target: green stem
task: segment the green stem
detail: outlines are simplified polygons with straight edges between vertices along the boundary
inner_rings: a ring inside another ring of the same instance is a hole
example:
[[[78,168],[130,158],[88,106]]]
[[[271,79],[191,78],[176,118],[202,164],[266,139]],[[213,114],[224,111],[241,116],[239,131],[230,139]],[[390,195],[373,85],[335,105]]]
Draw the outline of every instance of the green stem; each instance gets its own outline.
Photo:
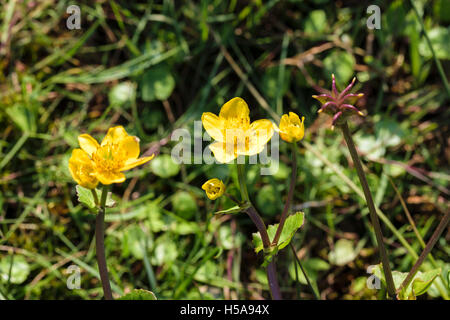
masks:
[[[94,199],[95,205],[97,206],[99,205],[99,201],[96,189],[94,188],[95,189],[90,189]]]
[[[346,121],[341,126],[342,131],[356,169],[361,185],[363,189],[371,220],[375,233],[385,276],[386,277],[387,289],[389,296],[394,300],[396,296],[396,292],[388,257],[383,238],[382,232],[373,200],[367,181],[365,174],[363,169],[354,143],[347,123]]]
[[[409,211],[405,202],[398,189],[395,185],[392,179],[388,176],[390,182],[398,197],[410,224],[413,229],[415,235],[423,249],[425,249],[426,245],[416,226],[416,225]],[[445,300],[448,300],[448,295],[445,289],[441,287],[441,284],[435,283],[435,285],[438,290],[442,296]],[[428,256],[431,263],[434,268],[438,268],[437,264],[431,253]],[[439,276],[442,280],[442,284],[443,284],[447,283],[444,277],[441,273]],[[399,292],[399,289],[397,289],[397,292]]]
[[[277,245],[283,229],[289,211],[290,205],[292,200],[295,187],[295,184],[297,176],[297,169],[296,148],[296,142],[292,143],[292,171],[290,184],[289,188],[288,195],[280,220],[276,233],[272,242],[272,245],[276,246]]]
[[[27,140],[29,137],[29,133],[25,132],[8,153],[2,160],[0,163],[0,170],[6,165],[9,163],[9,162],[20,149]]]
[[[319,294],[316,291],[312,285],[308,276],[302,265],[300,260],[297,255],[294,245],[293,245],[291,241],[290,245],[294,256],[307,282],[307,283],[314,295],[317,300],[320,300]]]
[[[360,198],[365,199],[364,194],[362,190],[358,187],[343,173],[341,169],[324,157],[320,150],[318,150],[307,142],[303,141],[302,143],[305,148],[309,151],[313,153],[322,163],[334,171]],[[376,206],[377,213],[379,217],[386,226],[401,243],[410,256],[415,260],[419,257],[412,247],[406,240],[404,236],[396,228],[389,220],[385,214]],[[448,300],[448,296],[442,287],[441,284],[437,283],[438,290],[439,290],[445,300]],[[436,262],[432,259],[430,254],[430,261],[436,269]],[[424,243],[423,248],[426,247]],[[441,282],[444,284],[446,281]]]
[[[326,157],[324,157],[320,150],[316,150],[313,146],[303,140],[303,146],[310,151],[328,167],[334,171],[360,198],[365,199],[364,192],[350,179],[345,175],[341,169],[334,164],[329,161]],[[415,259],[417,259],[418,255],[406,240],[404,236],[401,234],[389,220],[385,214],[376,206],[377,213],[379,217],[388,228],[401,243],[405,248],[410,255]]]
[[[418,20],[420,24],[428,46],[432,54],[435,63],[446,90],[448,96],[450,99],[450,87],[448,83],[447,79],[441,64],[437,57],[431,42],[425,29],[424,25],[423,20],[419,14],[418,10],[414,2],[414,0],[410,0],[410,2]]]
[[[250,205],[245,211],[249,216],[255,225],[259,232],[263,243],[264,251],[270,248],[270,240],[267,231],[267,229],[262,219],[256,210],[251,203],[248,194],[245,178],[244,165],[242,164],[237,164],[238,177],[240,188],[241,195],[242,199]],[[272,299],[277,300],[281,300],[282,298],[277,278],[277,274],[275,262],[275,258],[274,256],[267,266],[266,271],[270,290]]]
[[[107,186],[103,186],[100,205],[96,220],[96,252],[98,265],[99,269],[100,277],[102,283],[104,294],[106,300],[113,300],[112,295],[111,287],[110,285],[107,266],[105,254],[104,239],[104,220],[106,207],[105,206],[107,195],[108,190]]]
[[[240,187],[241,196],[243,201],[251,202],[249,198],[248,192],[245,180],[244,164],[237,164],[238,178],[239,183]]]
[[[450,216],[450,212],[447,212],[441,221],[430,239],[427,244],[425,248],[412,268],[403,282],[396,292],[400,292],[403,288],[407,288],[409,284],[417,272],[419,268],[436,243],[442,233],[448,225]]]
[[[227,197],[231,200],[238,205],[241,205],[240,201],[235,197],[232,195],[228,193],[224,193],[225,196]]]

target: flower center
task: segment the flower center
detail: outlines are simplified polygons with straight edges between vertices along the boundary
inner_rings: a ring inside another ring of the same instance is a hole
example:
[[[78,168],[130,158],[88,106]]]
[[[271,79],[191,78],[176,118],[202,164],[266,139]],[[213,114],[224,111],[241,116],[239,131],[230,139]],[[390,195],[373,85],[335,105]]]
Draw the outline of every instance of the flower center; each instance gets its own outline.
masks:
[[[214,186],[210,186],[209,191],[209,193],[214,194],[216,194],[220,192],[220,187]]]
[[[224,127],[227,129],[241,129],[245,131],[249,128],[250,124],[250,119],[243,117],[232,117],[224,119]]]
[[[108,144],[97,149],[92,155],[92,159],[96,165],[97,169],[101,171],[111,172],[115,172],[120,171],[120,168],[122,168],[124,163],[123,160],[118,157],[118,145],[113,143],[114,144]]]

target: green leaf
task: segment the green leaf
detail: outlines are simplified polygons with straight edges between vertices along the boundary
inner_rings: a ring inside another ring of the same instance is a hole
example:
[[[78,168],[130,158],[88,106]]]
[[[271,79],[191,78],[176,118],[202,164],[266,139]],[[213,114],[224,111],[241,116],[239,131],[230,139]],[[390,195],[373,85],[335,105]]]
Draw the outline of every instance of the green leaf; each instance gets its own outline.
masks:
[[[335,265],[342,266],[347,264],[355,259],[358,253],[352,241],[345,239],[339,239],[335,244],[333,250],[329,253],[328,257],[330,262]]]
[[[407,287],[402,289],[398,296],[399,300],[415,300],[417,296],[424,294],[428,291],[431,286],[433,282],[441,272],[441,268],[437,268],[423,273],[419,270]],[[405,272],[393,271],[392,274],[395,286],[398,290],[409,273]],[[386,282],[384,272],[382,266],[382,262],[373,269],[375,276],[381,279],[382,283],[386,286]]]
[[[36,132],[37,128],[37,117],[35,108],[31,106],[27,106],[19,104],[17,104],[9,108],[5,111],[15,124],[24,132]]]
[[[197,204],[195,198],[189,193],[185,191],[179,191],[172,197],[172,201],[173,211],[179,216],[187,220],[191,219],[195,214],[198,210]]]
[[[311,258],[301,262],[310,280],[313,282],[317,281],[319,271],[324,271],[329,270],[330,266],[327,262],[321,259],[317,258]],[[294,259],[289,266],[288,270],[292,280],[296,280],[295,271],[297,265],[297,271],[299,282],[306,285],[307,281],[302,271],[298,266],[296,261]]]
[[[112,199],[112,192],[108,192],[105,204],[106,207],[110,208],[115,206],[116,205],[116,201]],[[100,191],[97,189],[95,189],[98,195],[99,197],[100,195]]]
[[[423,294],[427,292],[433,282],[436,278],[441,273],[441,269],[437,269],[433,269],[423,273],[419,272],[418,273],[414,278],[412,282],[412,293],[416,296],[422,295]]]
[[[375,123],[375,131],[377,138],[377,143],[381,144],[381,145],[389,147],[394,147],[401,143],[402,139],[406,136],[403,130],[397,122],[393,120],[389,119],[383,119]]]
[[[278,94],[282,96],[289,90],[290,75],[289,71],[284,73],[284,78],[280,86],[278,78],[279,68],[278,66],[272,67],[266,68],[265,72],[262,79],[262,86],[264,91],[267,96],[271,98],[275,98]]]
[[[2,258],[0,262],[0,279],[3,283],[7,283],[9,277],[9,282],[13,284],[20,284],[24,282],[27,278],[30,272],[30,267],[25,258],[22,256],[17,255],[13,256],[12,255],[7,258]],[[11,274],[9,273],[11,269]]]
[[[436,17],[437,16],[442,23],[449,23],[450,21],[450,2],[447,0],[437,0],[433,3],[435,3],[433,10]]]
[[[119,298],[118,300],[157,300],[157,299],[153,292],[142,289],[134,289],[133,291]]]
[[[257,206],[258,208],[262,208],[264,209],[264,213],[268,215],[268,216],[272,216],[276,214],[280,209],[279,205],[279,202],[277,198],[277,193],[273,185],[266,185],[261,188],[257,194],[256,201]]]
[[[154,158],[150,163],[150,167],[154,174],[162,178],[168,178],[177,175],[180,169],[180,166],[172,160],[171,156],[166,154],[160,154],[160,155]]]
[[[404,31],[405,27],[406,15],[405,11],[404,6],[401,0],[397,0],[392,2],[389,8],[385,14],[383,14],[383,18],[382,25],[385,25],[387,30],[394,36],[400,35]]]
[[[77,195],[78,197],[78,201],[85,206],[90,209],[94,209],[96,206],[93,195],[90,189],[85,188],[79,185],[77,185],[76,188]]]
[[[305,22],[304,31],[305,33],[312,34],[320,34],[324,32],[326,27],[328,24],[326,20],[326,15],[325,11],[321,10],[315,10],[311,11]]]
[[[304,212],[297,212],[291,215],[287,218],[280,237],[277,247],[270,251],[278,251],[282,249],[287,246],[290,242],[296,231],[303,225],[304,221]],[[257,233],[253,233],[253,242],[255,249],[255,253],[264,249],[263,244],[259,232]],[[269,226],[267,230],[269,237],[270,241],[272,242],[274,238],[279,224],[275,224]]]
[[[124,256],[127,256],[129,251],[137,259],[142,260],[146,253],[146,249],[150,249],[152,245],[150,242],[151,238],[142,230],[142,228],[136,225],[131,225],[125,229],[123,243],[123,249]],[[148,243],[145,242],[148,241]]]
[[[142,99],[145,101],[166,100],[170,96],[172,92],[175,87],[175,80],[170,71],[169,67],[165,64],[158,64],[145,72],[141,80]]]
[[[331,76],[334,72],[338,84],[338,88],[343,89],[347,86],[354,73],[355,58],[349,53],[345,51],[341,51],[336,49],[323,60],[324,68],[324,76],[331,81]]]
[[[446,28],[442,27],[436,27],[429,31],[428,32],[428,36],[435,52],[437,58],[440,59],[446,59],[446,60],[450,59],[450,27]],[[432,53],[429,47],[425,37],[422,38],[419,44],[419,53],[427,59],[432,59]]]
[[[92,210],[96,208],[94,197],[91,190],[83,187],[77,184],[76,189],[77,194],[78,198],[78,201],[84,205],[88,208]],[[111,207],[115,206],[116,202],[112,199],[112,193],[108,192],[105,204],[106,207]],[[102,191],[95,189],[99,202],[100,200]]]
[[[114,105],[121,106],[128,102],[132,102],[135,98],[136,91],[136,87],[134,83],[128,81],[117,84],[110,91],[108,95],[110,103],[110,104]]]
[[[153,254],[151,258],[151,263],[158,266],[170,263],[174,261],[178,255],[177,245],[167,237],[159,237],[157,241],[158,242],[153,251]]]
[[[242,211],[246,209],[244,209],[239,206],[236,205],[228,209],[221,210],[214,213],[214,214],[218,215],[227,214],[234,214],[242,212]]]
[[[231,228],[228,224],[227,224],[220,226],[220,227],[218,231],[218,237],[220,246],[225,250],[230,250],[234,248],[239,248],[244,241],[243,235],[239,233],[235,234],[234,235],[231,229]]]

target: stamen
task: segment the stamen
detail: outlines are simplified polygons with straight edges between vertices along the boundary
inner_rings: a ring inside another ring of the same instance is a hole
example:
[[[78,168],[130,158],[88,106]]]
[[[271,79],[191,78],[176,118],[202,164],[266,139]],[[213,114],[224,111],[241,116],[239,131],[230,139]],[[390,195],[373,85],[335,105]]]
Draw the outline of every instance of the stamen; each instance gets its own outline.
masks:
[[[344,104],[340,107],[347,109],[348,109],[357,113],[361,112],[357,109],[357,108],[352,105],[348,104]]]
[[[354,77],[352,81],[339,95],[338,99],[342,99],[340,98],[342,97],[352,88],[355,83],[356,79],[356,77]]]
[[[334,97],[337,97],[339,93],[336,87],[336,82],[334,74],[332,74],[332,93]]]
[[[334,126],[339,117],[342,115],[342,111],[340,111],[336,113],[333,118],[332,125]]]

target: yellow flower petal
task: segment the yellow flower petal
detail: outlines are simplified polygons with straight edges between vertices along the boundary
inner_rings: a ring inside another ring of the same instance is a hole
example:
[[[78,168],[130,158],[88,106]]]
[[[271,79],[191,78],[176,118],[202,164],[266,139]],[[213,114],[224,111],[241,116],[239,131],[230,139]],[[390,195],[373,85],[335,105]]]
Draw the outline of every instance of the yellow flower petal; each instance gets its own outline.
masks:
[[[266,119],[264,119],[253,121],[250,126],[250,130],[247,130],[245,134],[243,134],[241,140],[245,138],[245,148],[241,148],[242,144],[238,143],[237,150],[237,155],[244,155],[251,156],[259,153],[264,150],[265,146],[273,136],[274,128],[273,123]]]
[[[218,141],[223,142],[224,139],[223,134],[223,123],[218,116],[210,112],[206,112],[202,114],[202,118],[201,118],[203,126],[208,133],[213,139]]]
[[[274,131],[274,126],[270,120],[264,119],[260,119],[262,120],[257,120],[251,123],[250,128],[252,134],[250,138],[251,142],[257,140],[259,144],[266,144],[269,142],[273,135]]]
[[[93,137],[88,134],[82,134],[78,136],[78,141],[81,148],[82,149],[91,157],[94,152],[99,148],[99,144],[98,143]]]
[[[237,157],[237,155],[234,151],[234,147],[233,144],[228,144],[228,148],[227,149],[227,144],[222,142],[216,142],[209,145],[210,150],[213,152],[214,156],[219,163],[227,163],[233,160]]]
[[[128,136],[119,141],[118,148],[118,156],[124,161],[126,161],[130,159],[137,159],[140,153],[139,140],[137,137],[133,136]]]
[[[224,104],[221,109],[219,115],[220,118],[224,118],[226,120],[230,120],[234,122],[235,127],[239,127],[244,128],[249,125],[250,121],[249,114],[250,113],[249,108],[247,104],[243,99],[239,97],[235,97]]]
[[[122,166],[121,171],[125,171],[133,168],[140,165],[145,163],[153,159],[155,155],[154,154],[148,157],[143,157],[139,159],[128,159],[125,163],[123,167]]]
[[[95,175],[95,165],[86,152],[81,149],[73,149],[71,157],[69,160],[69,170],[73,178],[77,183],[83,187],[90,189],[94,189],[97,185],[98,181]]]
[[[126,178],[124,174],[120,172],[108,171],[103,171],[96,172],[96,176],[101,183],[105,185],[107,185],[115,183],[119,183],[124,182]]]
[[[125,138],[129,136],[125,130],[122,126],[117,126],[109,129],[106,135],[102,141],[100,146],[104,146],[108,144],[117,143]]]
[[[289,121],[290,123],[300,125],[300,120],[299,116],[295,113],[291,112],[289,112]]]

